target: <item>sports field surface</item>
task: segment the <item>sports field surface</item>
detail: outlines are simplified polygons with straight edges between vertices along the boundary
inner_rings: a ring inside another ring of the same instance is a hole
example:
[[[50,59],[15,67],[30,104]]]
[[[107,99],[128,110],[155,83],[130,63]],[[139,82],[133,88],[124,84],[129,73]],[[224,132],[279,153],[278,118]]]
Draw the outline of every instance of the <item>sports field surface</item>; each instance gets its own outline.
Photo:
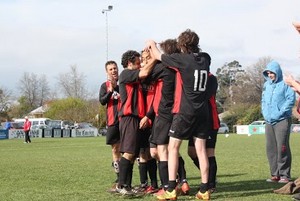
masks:
[[[3,201],[78,201],[133,200],[156,200],[154,196],[150,196],[130,198],[120,196],[107,193],[106,190],[110,188],[115,178],[115,175],[111,166],[111,151],[109,146],[105,145],[105,137],[90,137],[88,138],[32,138],[32,144],[23,144],[23,139],[0,140],[0,200]],[[212,200],[241,201],[257,201],[292,200],[291,195],[279,195],[272,192],[274,190],[284,185],[264,182],[269,176],[269,167],[267,163],[265,151],[265,135],[251,135],[253,136],[231,134],[227,137],[221,133],[218,137],[216,156],[218,164],[217,187],[217,192],[212,195]],[[186,153],[188,143],[184,142],[181,148],[181,153],[184,158],[187,171],[187,175],[190,186],[192,187],[190,196],[179,196],[177,200],[195,200],[194,196],[199,183],[199,173]],[[300,176],[300,134],[291,134],[291,146],[293,158],[292,163],[292,178],[294,179]],[[137,166],[135,165],[134,170],[133,185],[139,185],[139,180]]]

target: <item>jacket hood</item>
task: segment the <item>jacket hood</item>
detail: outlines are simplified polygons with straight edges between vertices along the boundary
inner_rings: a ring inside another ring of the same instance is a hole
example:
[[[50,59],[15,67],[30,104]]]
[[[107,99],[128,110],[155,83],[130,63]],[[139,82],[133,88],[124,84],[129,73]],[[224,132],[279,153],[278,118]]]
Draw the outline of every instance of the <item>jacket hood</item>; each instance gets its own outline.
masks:
[[[267,64],[266,68],[263,72],[263,74],[264,78],[268,81],[272,81],[268,76],[267,71],[269,71],[273,72],[276,76],[276,77],[274,82],[278,82],[283,80],[283,77],[281,68],[278,62],[275,61],[271,61],[271,62]]]

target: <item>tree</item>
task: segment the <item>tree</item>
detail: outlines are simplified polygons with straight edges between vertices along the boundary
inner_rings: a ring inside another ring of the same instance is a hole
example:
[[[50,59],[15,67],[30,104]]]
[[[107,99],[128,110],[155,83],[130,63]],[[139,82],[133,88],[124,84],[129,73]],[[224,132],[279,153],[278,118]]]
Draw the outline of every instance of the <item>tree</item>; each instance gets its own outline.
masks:
[[[88,91],[86,87],[86,78],[84,74],[78,72],[77,67],[76,65],[72,65],[70,68],[70,71],[65,73],[61,73],[58,78],[58,84],[60,87],[62,91],[62,92],[65,96],[66,97],[78,98],[82,99],[86,99],[88,95]]]
[[[52,119],[69,120],[73,121],[74,122],[88,122],[95,123],[96,121],[96,116],[98,112],[99,106],[99,105],[98,101],[94,100],[87,101],[82,99],[69,97],[70,98],[66,98],[53,101],[49,103],[49,109],[45,114],[45,116]]]
[[[23,97],[22,102],[20,102],[20,104],[24,104],[29,107],[30,110],[43,105],[46,99],[47,100],[48,99],[48,95],[50,91],[50,88],[49,88],[47,79],[45,75],[41,75],[39,78],[35,73],[28,74],[30,73],[25,72],[19,81],[19,88],[21,96]]]
[[[11,102],[10,104],[11,91],[3,87],[0,87],[0,116],[4,118],[7,118],[8,114],[7,115]]]
[[[261,102],[261,98],[263,87],[265,80],[262,74],[267,65],[272,59],[269,57],[262,57],[254,64],[246,68],[246,70],[244,74],[242,74],[237,85],[235,87],[235,92],[236,96],[235,96],[240,103],[254,104],[260,104]]]
[[[3,112],[8,110],[10,103],[11,91],[3,87],[0,87],[0,112]]]
[[[237,81],[240,76],[244,71],[238,61],[235,60],[229,63],[225,63],[221,68],[218,68],[216,73],[218,81],[219,89],[217,96],[217,99],[219,103],[221,103],[224,109],[227,110],[234,104],[235,104],[235,98],[234,87],[237,83]]]
[[[29,113],[32,109],[32,108],[28,103],[27,98],[24,96],[20,96],[18,100],[19,104],[15,105],[17,104],[11,106],[9,112],[9,116],[12,117],[23,117]]]

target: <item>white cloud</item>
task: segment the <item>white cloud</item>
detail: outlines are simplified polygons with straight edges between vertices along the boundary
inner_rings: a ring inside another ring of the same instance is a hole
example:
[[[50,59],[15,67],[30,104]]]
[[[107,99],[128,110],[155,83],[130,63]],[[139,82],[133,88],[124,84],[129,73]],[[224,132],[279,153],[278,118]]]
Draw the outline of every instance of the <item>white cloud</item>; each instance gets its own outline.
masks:
[[[117,61],[121,70],[120,62],[122,53],[129,49],[141,50],[147,39],[153,39],[159,41],[169,38],[174,38],[187,28],[194,30],[199,34],[201,48],[211,54],[212,60],[212,71],[226,63],[236,59],[245,67],[255,63],[261,57],[270,56],[280,62],[284,70],[299,74],[299,65],[300,35],[296,33],[291,24],[293,20],[300,20],[299,7],[300,9],[300,1],[294,0],[283,1],[279,0],[211,0],[207,1],[191,0],[154,0],[150,2],[129,0],[125,1],[95,1],[70,0],[48,1],[29,0],[27,1],[0,1],[0,60],[1,74],[8,75],[1,79],[0,84],[9,87],[14,88],[22,73],[26,71],[41,74],[47,74],[50,82],[54,83],[57,75],[68,70],[70,65],[77,65],[79,70],[85,73],[88,78],[89,86],[96,91],[105,78],[104,64],[106,59],[106,15],[100,12],[109,5],[113,5],[113,10],[107,13],[109,28],[109,58]]]

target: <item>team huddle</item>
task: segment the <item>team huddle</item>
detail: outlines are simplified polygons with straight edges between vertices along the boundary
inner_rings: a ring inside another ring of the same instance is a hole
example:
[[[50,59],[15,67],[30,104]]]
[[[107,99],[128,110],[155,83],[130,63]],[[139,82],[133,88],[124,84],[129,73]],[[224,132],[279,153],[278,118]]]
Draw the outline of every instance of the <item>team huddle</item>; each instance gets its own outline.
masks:
[[[180,34],[177,39],[168,39],[158,44],[153,41],[147,41],[145,49],[140,53],[133,50],[126,51],[122,56],[121,63],[124,69],[119,76],[116,61],[108,61],[105,65],[108,80],[101,85],[99,96],[100,103],[107,106],[107,126],[106,143],[112,146],[113,166],[117,177],[115,184],[109,191],[123,195],[133,196],[135,195],[154,194],[158,200],[177,200],[177,196],[188,194],[190,189],[187,179],[183,160],[179,152],[182,140],[188,140],[188,154],[200,172],[201,181],[195,199],[208,200],[216,188],[217,163],[215,157],[215,147],[217,139],[217,133],[220,123],[218,117],[215,97],[218,86],[216,77],[210,73],[210,56],[199,48],[199,38],[196,33],[188,29]],[[132,187],[133,166],[138,157],[140,185]],[[157,168],[159,173],[159,185],[157,177]],[[148,184],[148,174],[150,179]]]

